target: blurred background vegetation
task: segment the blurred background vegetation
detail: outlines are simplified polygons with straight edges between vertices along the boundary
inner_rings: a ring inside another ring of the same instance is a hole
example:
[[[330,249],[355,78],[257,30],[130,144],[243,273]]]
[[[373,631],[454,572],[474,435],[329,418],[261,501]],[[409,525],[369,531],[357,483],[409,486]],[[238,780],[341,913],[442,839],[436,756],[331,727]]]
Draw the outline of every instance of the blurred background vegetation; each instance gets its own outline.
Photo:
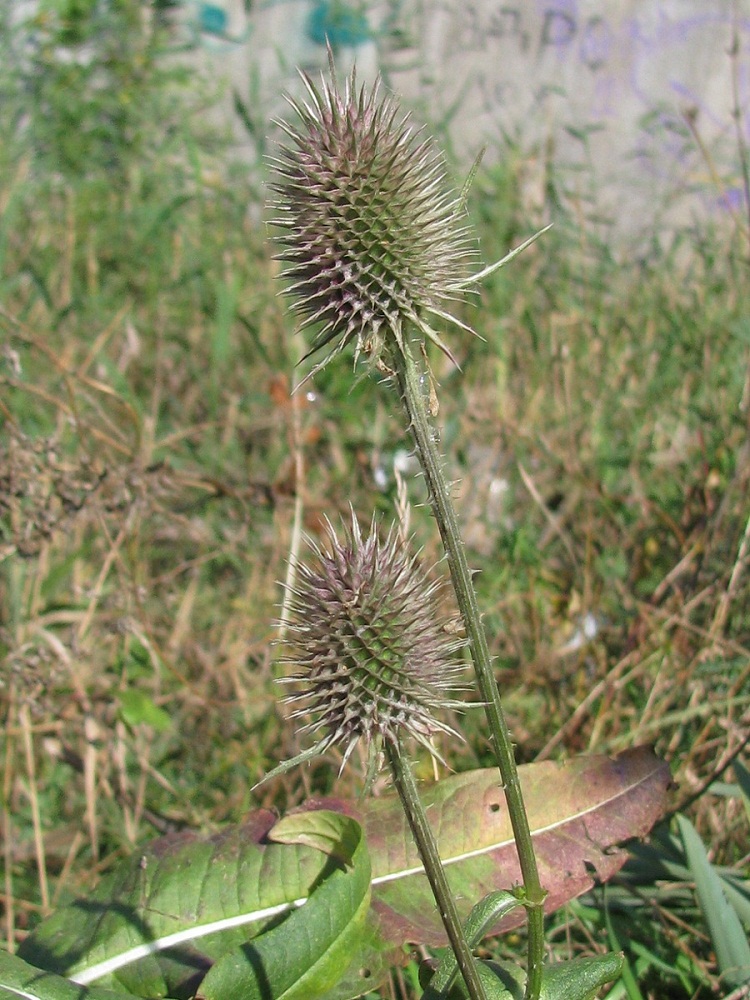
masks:
[[[292,772],[254,796],[248,790],[266,769],[300,749],[278,703],[272,642],[297,508],[309,534],[353,505],[366,521],[375,509],[390,520],[401,475],[415,504],[411,523],[429,564],[441,556],[419,479],[411,477],[408,441],[389,387],[353,378],[350,362],[333,365],[293,396],[304,346],[281,302],[264,220],[263,164],[234,161],[230,137],[206,115],[219,93],[170,52],[164,5],[124,0],[48,0],[22,25],[0,4],[0,478],[0,694],[3,716],[3,947],[12,949],[49,909],[82,892],[143,841],[182,826],[211,831],[262,804],[285,809],[334,786],[336,759]],[[496,274],[462,314],[481,336],[453,335],[461,372],[437,357],[444,448],[520,761],[653,743],[674,769],[674,806],[690,816],[744,926],[750,928],[747,744],[750,727],[750,230],[747,205],[720,229],[703,217],[632,255],[621,255],[551,169],[535,209],[526,204],[523,151],[509,150],[499,165],[480,170],[468,205],[485,260],[494,260],[549,220],[556,227],[509,267]],[[609,997],[709,997],[729,995],[709,919],[701,912],[678,828],[665,824],[612,885],[573,904],[549,920],[552,957],[625,946],[631,975]],[[460,719],[467,743],[440,748],[457,771],[491,763],[480,713]],[[395,973],[387,997],[419,996],[413,965]],[[343,794],[358,794],[363,766],[355,761],[336,784]],[[497,953],[523,953],[517,935],[493,943]],[[740,145],[736,173],[748,166]]]

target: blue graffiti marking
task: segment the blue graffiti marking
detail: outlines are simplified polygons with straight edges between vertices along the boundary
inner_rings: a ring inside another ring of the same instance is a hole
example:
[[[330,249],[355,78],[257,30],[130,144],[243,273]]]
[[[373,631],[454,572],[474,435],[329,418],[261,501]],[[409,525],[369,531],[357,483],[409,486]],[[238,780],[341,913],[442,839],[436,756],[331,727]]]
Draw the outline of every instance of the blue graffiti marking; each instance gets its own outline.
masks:
[[[361,10],[352,8],[338,0],[320,0],[312,10],[307,22],[306,33],[309,39],[319,45],[325,45],[327,40],[333,49],[340,47],[355,47],[371,39],[372,35],[365,13]]]

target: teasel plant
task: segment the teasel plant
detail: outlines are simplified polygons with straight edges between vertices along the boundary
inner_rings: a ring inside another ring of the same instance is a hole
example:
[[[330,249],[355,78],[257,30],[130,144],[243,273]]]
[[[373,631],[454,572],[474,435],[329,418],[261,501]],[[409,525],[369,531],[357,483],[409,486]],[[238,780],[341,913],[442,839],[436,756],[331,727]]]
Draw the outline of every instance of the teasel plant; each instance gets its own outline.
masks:
[[[294,118],[277,122],[286,135],[278,156],[272,160],[276,237],[300,328],[315,330],[307,357],[315,357],[309,379],[351,345],[357,363],[396,387],[427,485],[430,504],[439,528],[508,807],[523,879],[522,900],[527,911],[528,945],[525,1000],[537,1000],[542,988],[544,943],[543,908],[545,893],[541,886],[509,729],[506,721],[448,481],[444,474],[435,421],[439,403],[426,349],[430,343],[454,361],[453,353],[434,324],[441,322],[470,330],[452,311],[452,305],[537,239],[544,229],[492,265],[471,273],[477,254],[466,225],[466,197],[478,160],[460,194],[449,194],[444,161],[438,149],[382,89],[379,81],[370,89],[358,86],[354,70],[341,88],[329,50],[330,77],[317,84],[301,73],[306,95],[302,100],[287,98]],[[345,722],[349,680],[332,668],[319,668],[320,652],[302,654],[298,684],[306,676],[310,685],[309,703],[328,735],[290,764],[312,756],[340,740],[347,758],[354,734],[370,740],[373,721],[398,786],[395,762],[403,760],[402,730],[424,743],[440,726],[417,712],[410,723],[383,692],[379,640],[373,638],[374,674],[362,685],[355,712],[361,731]],[[471,1000],[486,996],[461,934],[454,927],[448,933]],[[346,546],[332,541],[331,558],[341,572],[346,559],[373,560],[372,534],[366,545],[353,526]],[[303,569],[297,611],[312,604],[313,578]],[[410,692],[425,713],[435,707],[416,679]],[[298,625],[294,641],[312,639],[311,625]],[[334,710],[322,692],[331,690],[345,700]],[[380,601],[372,598],[368,610],[377,616]],[[558,995],[572,998],[588,995],[574,990]],[[388,705],[385,730],[379,712]],[[377,635],[377,617],[367,626]],[[322,619],[315,628],[325,631]]]

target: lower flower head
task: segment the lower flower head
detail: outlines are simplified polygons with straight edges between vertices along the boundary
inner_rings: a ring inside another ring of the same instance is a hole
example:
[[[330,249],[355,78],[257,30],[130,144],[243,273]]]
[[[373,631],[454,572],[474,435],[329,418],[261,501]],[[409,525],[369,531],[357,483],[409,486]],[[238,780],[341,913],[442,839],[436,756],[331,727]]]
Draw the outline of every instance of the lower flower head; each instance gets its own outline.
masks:
[[[451,728],[433,716],[436,709],[456,707],[447,692],[455,689],[461,666],[454,654],[464,643],[446,630],[435,610],[438,585],[430,582],[394,528],[381,543],[373,520],[368,537],[363,538],[355,515],[340,539],[329,522],[327,546],[313,545],[313,562],[300,565],[288,629],[291,654],[284,660],[298,669],[284,680],[302,688],[287,700],[301,703],[293,717],[311,714],[314,718],[304,729],[325,732],[316,749],[320,752],[335,744],[344,748],[344,764],[360,737],[370,746],[411,736],[437,756],[430,737],[440,731],[454,734]]]

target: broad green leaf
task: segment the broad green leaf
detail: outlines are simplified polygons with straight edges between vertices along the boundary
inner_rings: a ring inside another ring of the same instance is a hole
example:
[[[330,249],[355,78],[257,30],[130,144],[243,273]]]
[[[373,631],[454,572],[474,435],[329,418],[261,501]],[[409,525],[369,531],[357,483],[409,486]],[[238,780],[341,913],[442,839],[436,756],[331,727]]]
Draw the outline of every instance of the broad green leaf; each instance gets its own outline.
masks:
[[[276,820],[269,811],[258,811],[245,823],[204,841],[187,832],[155,841],[99,887],[91,899],[74,901],[43,922],[21,947],[21,956],[39,967],[62,974],[84,985],[95,981],[143,997],[192,995],[213,963],[282,919],[320,888],[338,866],[331,857],[309,846],[270,843],[266,839]],[[347,832],[351,825],[340,815],[333,818]]]
[[[623,959],[622,954],[609,954],[605,955],[574,959],[568,962],[545,967],[540,1000],[592,1000],[603,986],[617,979],[622,969]]]
[[[322,810],[311,812],[299,812],[293,813],[279,820],[269,833],[269,839],[277,843],[306,845],[317,849],[346,865],[350,863],[356,851],[360,849],[361,827],[355,823],[343,824],[341,814]]]
[[[361,829],[354,821],[329,813],[312,813],[296,818],[300,834],[306,838],[304,819],[313,831],[313,839],[318,839],[322,827],[334,863],[332,872],[312,894],[304,906],[292,914],[279,926],[263,934],[218,961],[201,983],[200,996],[209,1000],[315,1000],[337,984],[350,963],[352,951],[356,950],[367,916],[370,900],[370,863]]]
[[[746,985],[750,980],[750,945],[737,913],[730,905],[723,890],[722,883],[708,857],[701,839],[688,819],[678,815],[677,820],[689,867],[696,885],[696,890],[700,906],[708,925],[723,980],[730,986]]]
[[[349,964],[337,984],[324,994],[324,1000],[353,1000],[377,989],[387,978],[392,967],[405,964],[409,961],[410,950],[401,945],[397,945],[384,934],[377,912],[371,905],[367,917],[366,923],[360,934],[356,948],[352,948]]]
[[[66,1000],[132,1000],[132,994],[119,992],[117,993],[100,988],[86,988],[74,983],[69,980],[31,966],[16,956],[0,951],[0,1000]]]
[[[543,975],[540,1000],[592,1000],[603,986],[615,980],[620,975],[623,958],[619,953],[575,959],[568,962],[546,966]],[[524,1000],[526,971],[508,962],[489,962],[477,963],[488,1000]],[[449,1000],[468,1000],[468,994],[463,980],[459,979],[449,994]]]

